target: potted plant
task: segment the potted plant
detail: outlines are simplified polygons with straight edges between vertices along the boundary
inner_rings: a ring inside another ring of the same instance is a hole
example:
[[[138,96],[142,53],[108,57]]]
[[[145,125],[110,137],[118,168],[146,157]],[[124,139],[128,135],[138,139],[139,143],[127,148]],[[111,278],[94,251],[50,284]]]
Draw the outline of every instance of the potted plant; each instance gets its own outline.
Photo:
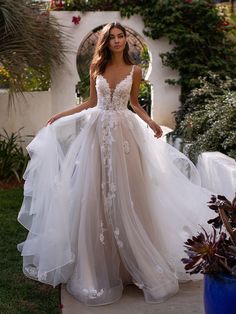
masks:
[[[184,244],[188,258],[183,258],[182,261],[185,265],[186,272],[191,274],[202,273],[204,274],[204,305],[206,314],[236,314],[236,195],[231,203],[226,197],[220,195],[216,196],[212,195],[211,199],[208,203],[208,207],[216,212],[217,216],[213,219],[212,219],[207,222],[212,225],[212,233],[208,234],[204,228],[195,236],[188,239]]]

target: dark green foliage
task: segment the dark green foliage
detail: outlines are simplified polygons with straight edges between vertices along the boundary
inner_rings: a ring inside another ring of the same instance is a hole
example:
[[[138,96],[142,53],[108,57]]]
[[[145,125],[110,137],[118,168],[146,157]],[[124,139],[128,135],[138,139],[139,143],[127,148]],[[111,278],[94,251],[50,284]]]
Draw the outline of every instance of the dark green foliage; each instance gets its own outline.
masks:
[[[85,76],[77,85],[78,91],[79,89],[80,96],[81,96],[85,99],[87,99],[89,97],[90,93],[90,78],[89,74]]]
[[[223,27],[224,17],[220,16],[213,2],[209,0],[197,0],[189,1],[177,0],[153,1],[153,0],[144,3],[138,7],[134,8],[135,13],[140,14],[143,19],[145,27],[144,33],[154,39],[165,37],[169,38],[169,43],[175,45],[170,52],[160,54],[163,64],[179,72],[180,78],[177,80],[167,80],[168,84],[181,84],[181,103],[184,103],[189,92],[198,85],[198,77],[206,74],[210,71],[217,73],[223,76],[235,77],[236,69],[236,55],[234,43],[227,37]],[[176,114],[177,128],[186,113],[186,108],[181,108]],[[121,10],[122,15],[130,15],[132,8],[132,4]]]
[[[125,4],[133,2],[134,4],[139,1],[137,1],[117,0],[119,1],[109,0],[92,0],[88,1],[84,0],[66,0],[65,3],[65,8],[66,10],[75,11],[77,10],[82,11],[115,11],[115,10],[119,11],[121,7]]]
[[[236,159],[236,79],[232,79],[227,76],[223,81],[219,75],[209,72],[207,76],[203,77],[199,77],[199,87],[192,90],[184,103],[183,108],[186,112],[184,118],[180,124],[178,131],[178,135],[184,139],[184,143],[191,143],[188,149],[189,157],[195,162],[199,153],[206,151],[219,151],[228,155]]]
[[[22,140],[19,134],[19,131],[11,134],[10,136],[5,129],[3,129],[3,134],[0,134],[0,181],[9,181],[14,177],[20,182],[21,180],[29,159],[28,154],[24,153],[23,149],[20,144]]]

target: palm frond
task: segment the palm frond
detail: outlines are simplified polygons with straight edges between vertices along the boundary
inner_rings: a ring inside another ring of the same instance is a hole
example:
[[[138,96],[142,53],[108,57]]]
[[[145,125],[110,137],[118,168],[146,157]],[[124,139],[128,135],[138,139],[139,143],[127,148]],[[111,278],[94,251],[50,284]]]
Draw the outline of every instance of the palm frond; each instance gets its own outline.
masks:
[[[42,73],[46,67],[50,67],[52,70],[65,61],[65,54],[68,50],[66,43],[69,36],[66,31],[56,20],[53,16],[49,16],[49,12],[42,12],[34,7],[33,9],[26,0],[0,0],[0,62],[10,74],[10,93],[22,92],[23,88],[23,81],[26,68],[31,66],[37,73]],[[9,98],[14,100],[14,97]]]

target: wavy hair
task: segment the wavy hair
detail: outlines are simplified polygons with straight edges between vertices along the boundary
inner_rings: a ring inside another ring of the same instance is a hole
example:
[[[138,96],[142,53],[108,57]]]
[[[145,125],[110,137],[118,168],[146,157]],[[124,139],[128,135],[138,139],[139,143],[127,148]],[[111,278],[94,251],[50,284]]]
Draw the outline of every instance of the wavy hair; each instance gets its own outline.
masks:
[[[93,78],[96,78],[97,75],[105,73],[105,69],[108,62],[111,58],[111,52],[108,46],[109,42],[110,32],[112,28],[117,28],[121,30],[126,38],[127,34],[125,29],[120,23],[116,22],[111,22],[113,23],[106,24],[103,28],[99,36],[94,55],[91,64],[93,68]],[[129,65],[133,64],[129,55],[129,46],[127,41],[123,52],[123,58],[125,63]]]

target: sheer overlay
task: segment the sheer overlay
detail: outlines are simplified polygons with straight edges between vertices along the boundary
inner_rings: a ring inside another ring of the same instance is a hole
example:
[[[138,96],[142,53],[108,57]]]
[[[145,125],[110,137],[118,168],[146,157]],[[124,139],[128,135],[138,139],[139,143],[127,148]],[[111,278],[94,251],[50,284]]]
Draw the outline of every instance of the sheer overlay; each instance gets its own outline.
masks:
[[[178,291],[178,281],[189,279],[180,260],[184,255],[183,242],[200,228],[198,224],[205,225],[209,215],[207,204],[211,193],[200,186],[200,178],[194,165],[181,153],[160,139],[154,138],[152,130],[135,114],[127,108],[132,83],[133,67],[130,74],[120,82],[112,93],[106,79],[100,75],[95,79],[98,99],[96,107],[62,118],[40,130],[34,139],[27,148],[31,158],[24,175],[25,182],[23,203],[17,219],[29,230],[26,241],[17,245],[23,257],[23,270],[25,275],[35,280],[55,286],[65,282],[68,291],[81,301],[89,305],[99,305],[113,302],[121,297],[124,284],[132,282],[144,291],[145,302],[161,302]]]

